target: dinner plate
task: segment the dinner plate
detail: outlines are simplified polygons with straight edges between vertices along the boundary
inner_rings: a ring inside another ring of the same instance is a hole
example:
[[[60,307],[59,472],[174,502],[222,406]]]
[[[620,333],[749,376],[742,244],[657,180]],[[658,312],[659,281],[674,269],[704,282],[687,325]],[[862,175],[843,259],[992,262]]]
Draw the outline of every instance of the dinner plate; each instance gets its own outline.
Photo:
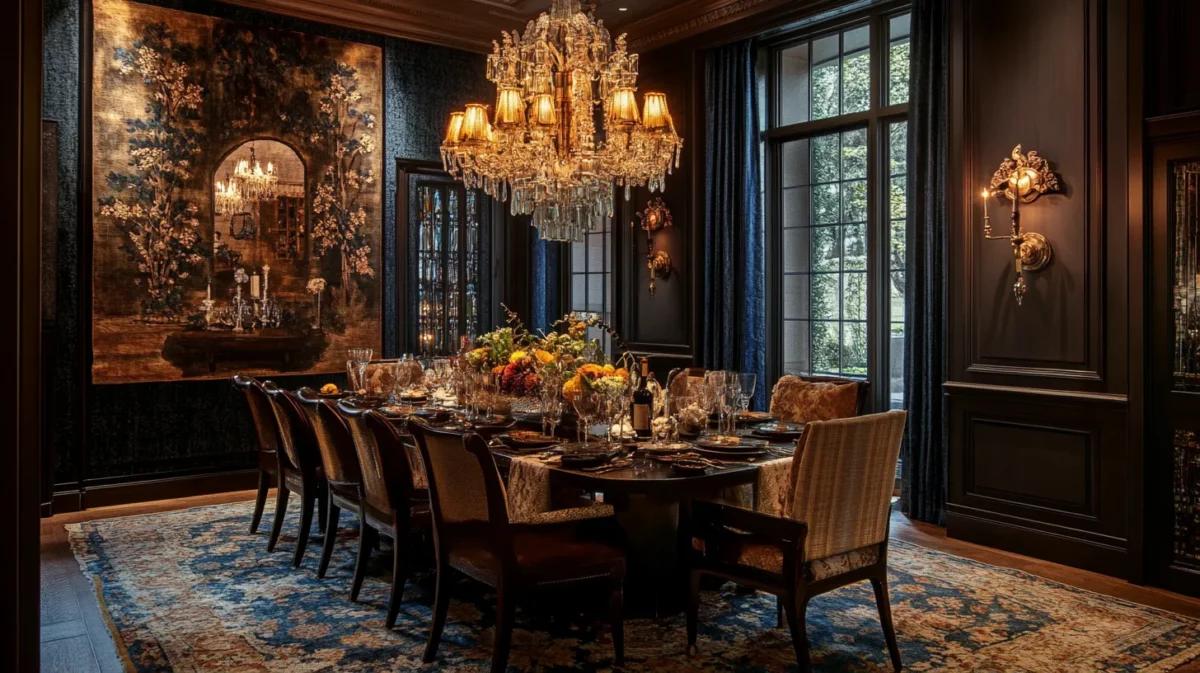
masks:
[[[770,413],[754,411],[748,412],[740,412],[735,416],[736,422],[740,425],[756,424],[776,420]]]
[[[519,450],[529,450],[546,448],[562,443],[557,437],[537,434],[526,436],[514,436],[513,433],[504,433],[497,437],[503,444],[511,448]]]
[[[743,437],[738,437],[738,444],[733,444],[721,443],[714,441],[710,436],[700,438],[693,442],[697,447],[733,453],[743,452],[762,449],[766,449],[767,441],[762,439]]]
[[[805,424],[777,422],[760,424],[752,429],[752,435],[763,438],[789,440],[795,439],[801,436],[805,428]]]
[[[698,445],[693,448],[695,452],[707,457],[725,460],[744,460],[764,456],[769,453],[769,448],[764,447],[756,449],[742,450],[736,449],[732,451],[704,448]]]
[[[575,469],[598,466],[609,462],[617,453],[604,449],[589,449],[587,450],[579,450],[572,453],[564,453],[561,459],[562,466]]]
[[[655,443],[645,443],[637,444],[637,448],[653,456],[670,455],[686,452],[693,447],[687,442],[666,442],[661,444]]]

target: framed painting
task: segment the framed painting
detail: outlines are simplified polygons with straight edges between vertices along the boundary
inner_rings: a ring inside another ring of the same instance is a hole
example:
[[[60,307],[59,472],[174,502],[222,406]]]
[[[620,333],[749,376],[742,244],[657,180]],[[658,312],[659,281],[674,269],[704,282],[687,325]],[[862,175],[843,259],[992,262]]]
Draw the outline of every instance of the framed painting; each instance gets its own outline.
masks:
[[[382,137],[382,51],[380,47],[264,28],[125,0],[93,0],[91,87],[92,291],[92,381],[99,384],[225,377],[235,372],[261,375],[344,371],[348,347],[380,348],[382,337],[381,259],[382,163],[376,147]]]

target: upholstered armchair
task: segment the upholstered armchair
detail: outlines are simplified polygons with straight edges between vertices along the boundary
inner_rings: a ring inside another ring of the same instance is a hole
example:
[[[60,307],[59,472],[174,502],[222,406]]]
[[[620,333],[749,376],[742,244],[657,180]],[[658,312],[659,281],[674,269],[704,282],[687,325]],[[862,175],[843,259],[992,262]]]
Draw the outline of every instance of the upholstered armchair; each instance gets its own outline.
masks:
[[[771,415],[780,420],[795,423],[853,417],[864,413],[869,384],[865,381],[835,377],[803,377],[788,375],[780,378],[772,391],[769,408]]]
[[[902,667],[891,616],[887,584],[887,557],[889,520],[896,465],[906,418],[904,411],[891,412],[839,420],[810,422],[798,445],[792,467],[791,488],[785,503],[785,516],[778,517],[724,505],[695,500],[692,510],[691,590],[687,616],[688,651],[694,652],[697,638],[700,578],[707,574],[776,595],[787,618],[800,671],[812,671],[806,629],[806,609],[812,597],[858,581],[869,580],[873,586],[887,645],[896,671]]]

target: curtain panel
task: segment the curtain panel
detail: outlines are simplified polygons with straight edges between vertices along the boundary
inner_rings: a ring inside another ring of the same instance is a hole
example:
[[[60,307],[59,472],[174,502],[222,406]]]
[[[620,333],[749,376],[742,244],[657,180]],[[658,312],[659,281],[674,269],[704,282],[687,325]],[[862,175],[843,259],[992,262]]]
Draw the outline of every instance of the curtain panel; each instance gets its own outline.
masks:
[[[912,518],[944,526],[948,471],[947,419],[942,388],[947,376],[947,280],[946,249],[948,216],[946,198],[948,136],[947,132],[949,59],[950,46],[948,0],[915,0],[912,11],[909,155],[910,165],[908,191],[911,196],[906,242],[907,291],[905,297],[905,362],[908,421],[902,455],[902,510]]]
[[[760,192],[761,186],[758,96],[755,75],[755,46],[752,39],[710,50],[705,61],[705,182],[703,299],[700,344],[701,364],[707,368],[757,373],[754,407],[764,408],[770,386],[765,372],[764,255]]]

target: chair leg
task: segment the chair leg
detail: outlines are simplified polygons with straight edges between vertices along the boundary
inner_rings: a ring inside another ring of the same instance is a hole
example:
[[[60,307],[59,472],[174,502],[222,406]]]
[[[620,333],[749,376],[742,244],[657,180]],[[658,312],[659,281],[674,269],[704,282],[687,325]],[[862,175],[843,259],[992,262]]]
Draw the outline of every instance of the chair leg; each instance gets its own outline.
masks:
[[[365,572],[371,553],[371,546],[370,542],[372,529],[367,523],[364,515],[360,511],[359,518],[359,525],[360,531],[357,560],[355,567],[350,596],[351,602],[357,602],[358,598],[365,576]]]
[[[278,487],[274,519],[270,536],[268,541],[267,552],[273,552],[278,541],[287,509],[289,495],[289,491],[281,479]]]
[[[808,599],[802,596],[787,597],[784,603],[784,608],[790,630],[798,666],[800,673],[812,673],[812,669],[807,632],[806,616]]]
[[[386,626],[389,630],[394,628],[402,599],[408,573],[407,555],[408,551],[407,546],[401,544],[400,540],[404,538],[398,526],[393,541],[393,581],[387,609]]]
[[[886,575],[881,578],[874,578],[870,580],[874,590],[881,622],[894,670],[898,672],[902,670],[902,663],[893,623],[888,592]]]
[[[259,527],[265,507],[267,497],[270,485],[269,480],[269,474],[264,470],[260,469],[258,475],[258,483],[254,511],[250,527],[250,534],[257,534]]]
[[[505,673],[510,653],[512,632],[515,618],[515,601],[510,590],[505,590],[505,582],[501,581],[497,591],[497,612],[495,640],[491,668],[491,673]]]
[[[327,494],[328,502],[328,521],[322,545],[322,552],[317,574],[319,579],[324,579],[331,559],[332,554],[340,517],[340,508],[332,502],[332,496]]]
[[[688,648],[688,655],[696,654],[696,648],[698,625],[698,617],[700,594],[700,586],[701,574],[699,570],[692,569],[690,577],[690,583],[686,619],[686,625]]]
[[[319,490],[317,496],[318,516],[319,532],[323,537],[328,530],[328,526],[329,518],[328,505],[331,504],[329,500],[329,491],[328,488]]]
[[[424,663],[432,663],[435,659],[445,621],[450,599],[450,570],[448,565],[439,559],[436,571],[436,579],[435,600],[429,636],[423,657]]]
[[[306,549],[312,523],[313,511],[317,498],[313,495],[305,492],[302,496],[302,505],[300,525],[295,551],[292,564],[293,568],[298,568],[301,564]]]
[[[610,590],[609,599],[609,607],[614,653],[614,665],[622,666],[624,662],[624,632],[623,623],[624,619],[623,590],[622,583],[616,582]]]

